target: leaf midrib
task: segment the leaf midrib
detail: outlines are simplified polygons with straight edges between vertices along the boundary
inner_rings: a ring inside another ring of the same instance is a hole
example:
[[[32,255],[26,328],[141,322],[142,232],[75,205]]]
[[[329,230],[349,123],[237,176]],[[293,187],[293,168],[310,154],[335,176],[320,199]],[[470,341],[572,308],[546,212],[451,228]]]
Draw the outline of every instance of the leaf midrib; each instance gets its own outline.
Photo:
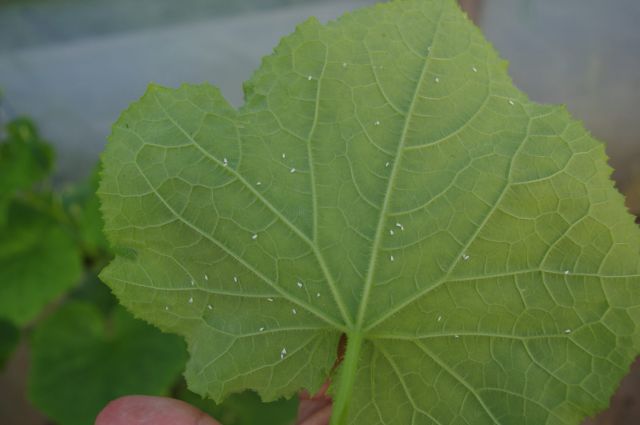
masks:
[[[400,140],[397,147],[395,156],[382,207],[380,213],[372,248],[371,255],[355,325],[358,332],[362,329],[372,285],[373,285],[373,278],[376,268],[379,251],[391,197],[391,192],[398,174],[399,166],[416,104],[419,97],[418,94],[424,83],[431,60],[431,50],[436,40],[445,11],[445,6],[443,5],[437,20],[435,29],[430,43],[427,47],[427,54],[424,58],[424,62],[405,118]]]
[[[499,206],[511,185],[511,176],[513,169],[513,163],[529,137],[530,133],[530,128],[534,118],[530,116],[525,133],[520,143],[510,159],[504,186],[495,202],[480,224],[457,254],[442,277],[432,285],[405,300],[395,307],[391,309],[370,324],[366,330],[369,331],[413,302],[429,293],[448,282],[449,277],[459,262],[460,258],[468,249],[475,240]],[[541,116],[546,116],[546,113]]]

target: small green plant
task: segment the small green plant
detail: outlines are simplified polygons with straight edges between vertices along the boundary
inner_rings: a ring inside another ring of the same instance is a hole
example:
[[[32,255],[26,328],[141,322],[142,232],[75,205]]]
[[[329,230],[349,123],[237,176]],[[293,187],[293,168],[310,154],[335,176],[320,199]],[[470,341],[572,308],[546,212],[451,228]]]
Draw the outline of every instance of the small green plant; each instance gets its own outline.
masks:
[[[404,0],[358,10],[324,26],[311,18],[283,40],[244,86],[246,103],[236,111],[210,84],[169,89],[154,85],[117,120],[105,153],[99,192],[108,236],[119,255],[101,274],[122,302],[139,317],[186,338],[190,353],[186,376],[190,389],[217,401],[250,387],[267,400],[291,396],[303,387],[313,392],[329,379],[334,400],[332,424],[574,424],[602,409],[639,349],[640,233],[612,184],[604,150],[564,108],[535,104],[513,86],[502,60],[451,0]],[[339,339],[347,337],[346,354],[333,373]]]

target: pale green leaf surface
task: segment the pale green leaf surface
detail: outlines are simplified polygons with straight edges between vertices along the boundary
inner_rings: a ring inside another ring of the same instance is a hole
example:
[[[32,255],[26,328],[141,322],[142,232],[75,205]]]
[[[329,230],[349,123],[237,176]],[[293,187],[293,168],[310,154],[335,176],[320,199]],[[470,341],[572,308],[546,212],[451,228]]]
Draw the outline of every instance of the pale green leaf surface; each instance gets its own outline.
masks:
[[[191,389],[219,400],[230,393],[252,387],[268,400],[320,385],[334,362],[337,342],[343,331],[363,346],[334,382],[334,400],[350,404],[348,421],[355,424],[483,424],[487,423],[574,424],[603,407],[640,347],[638,328],[640,235],[612,184],[604,150],[563,108],[533,104],[511,84],[503,61],[450,0],[406,0],[363,9],[324,26],[312,19],[301,25],[268,56],[245,87],[246,104],[236,111],[208,84],[170,89],[154,86],[117,121],[103,160],[101,194],[108,236],[122,254],[102,274],[123,303],[143,318],[186,337],[192,355],[186,373]],[[356,373],[352,399],[349,403],[349,380]]]
[[[31,364],[28,386],[29,398],[41,411],[61,425],[85,425],[93,423],[98,413],[111,401],[121,396],[133,394],[167,395],[187,360],[184,345],[178,336],[166,334],[134,318],[121,307],[117,307],[108,315],[102,314],[96,306],[88,303],[76,301],[65,305],[44,321],[36,328],[31,341]]]

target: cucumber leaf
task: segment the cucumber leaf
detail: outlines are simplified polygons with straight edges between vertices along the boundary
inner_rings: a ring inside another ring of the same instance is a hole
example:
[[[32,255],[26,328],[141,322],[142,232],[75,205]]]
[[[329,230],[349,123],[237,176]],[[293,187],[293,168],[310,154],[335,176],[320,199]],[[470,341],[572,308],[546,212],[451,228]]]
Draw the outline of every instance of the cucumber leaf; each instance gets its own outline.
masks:
[[[217,404],[210,400],[204,399],[186,389],[182,389],[179,394],[181,399],[197,407],[211,416],[216,418],[221,424],[228,425],[253,425],[267,422],[271,425],[291,425],[295,420],[298,408],[298,402],[295,398],[287,400],[283,399],[278,400],[268,403],[263,403],[260,399],[258,395],[251,391],[247,391],[229,396],[223,403]]]
[[[12,323],[0,319],[0,371],[2,370],[6,362],[9,358],[17,345],[19,341],[20,334],[19,329],[15,327]]]
[[[16,191],[28,189],[34,184],[48,176],[51,171],[53,163],[53,151],[50,145],[41,139],[35,126],[28,118],[18,118],[6,124],[6,139],[0,142],[0,226],[5,224],[7,209],[13,195]]]
[[[184,345],[178,336],[164,334],[152,327],[134,318],[121,307],[117,307],[110,315],[105,315],[94,305],[76,300],[65,305],[44,321],[36,328],[31,340],[32,360],[29,376],[28,391],[30,400],[42,411],[61,425],[84,425],[93,423],[97,415],[106,404],[117,397],[132,394],[166,395],[184,366],[186,355]]]
[[[10,203],[7,212],[7,221],[4,227],[0,227],[0,318],[4,318],[20,326],[25,325],[37,317],[44,307],[78,283],[81,275],[81,258],[73,238],[65,228],[49,214],[41,211],[28,204],[16,200]]]
[[[604,148],[562,107],[535,104],[515,88],[496,52],[451,0],[406,0],[365,8],[324,25],[311,18],[283,40],[245,85],[245,104],[236,111],[211,84],[185,85],[173,90],[154,85],[116,121],[104,157],[100,191],[107,235],[120,254],[101,274],[123,304],[140,317],[186,338],[191,355],[185,376],[192,390],[220,401],[228,394],[251,388],[269,401],[304,388],[314,392],[328,376],[333,378],[334,424],[575,424],[604,406],[640,347],[640,234],[611,181]],[[330,374],[341,333],[348,336],[346,354],[337,374]]]

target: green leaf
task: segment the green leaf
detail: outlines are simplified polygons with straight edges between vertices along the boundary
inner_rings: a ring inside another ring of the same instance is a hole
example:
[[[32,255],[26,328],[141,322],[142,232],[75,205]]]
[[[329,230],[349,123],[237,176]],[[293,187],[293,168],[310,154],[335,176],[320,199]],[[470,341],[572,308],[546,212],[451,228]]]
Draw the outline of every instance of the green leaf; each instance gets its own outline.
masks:
[[[604,150],[564,108],[535,104],[513,86],[504,63],[451,0],[405,0],[358,10],[324,26],[311,18],[284,39],[245,86],[246,105],[235,111],[214,87],[185,85],[176,90],[153,86],[117,120],[106,151],[100,192],[108,237],[123,253],[101,274],[126,307],[162,328],[186,336],[191,355],[186,374],[191,389],[219,401],[227,395],[250,387],[268,401],[304,388],[314,391],[330,374],[340,334],[348,334],[347,352],[331,389],[334,399],[333,423],[374,424],[575,424],[604,406],[640,347],[640,235],[612,184]]]
[[[209,400],[203,399],[197,395],[187,390],[183,390],[180,395],[181,399],[199,408],[225,425],[253,425],[263,423],[267,423],[270,425],[290,425],[294,423],[296,417],[298,405],[298,400],[294,398],[287,400],[282,399],[268,403],[263,403],[257,394],[251,391],[246,391],[242,393],[229,396],[223,403],[217,404]]]
[[[77,230],[79,240],[85,255],[92,259],[97,260],[110,257],[110,248],[103,232],[104,223],[99,208],[99,202],[96,192],[98,185],[98,170],[95,170],[88,180],[74,186],[63,193],[63,203],[68,216],[72,218],[74,225]]]
[[[0,226],[4,223],[6,209],[12,196],[16,191],[27,189],[35,183],[47,177],[51,170],[53,162],[53,151],[49,144],[41,139],[34,124],[26,118],[19,118],[8,123],[6,127],[7,133],[6,139],[0,142]]]
[[[77,300],[93,304],[96,307],[102,312],[106,314],[112,311],[114,307],[119,304],[111,292],[110,288],[99,279],[98,275],[92,272],[86,272],[79,286],[75,288],[68,295],[70,299]]]
[[[19,325],[23,325],[34,319],[46,305],[77,284],[81,274],[81,260],[73,239],[61,224],[48,215],[18,201],[11,203],[8,212],[8,220],[6,226],[0,229],[0,317],[7,319]]]
[[[98,412],[110,401],[120,396],[131,394],[165,395],[183,368],[186,357],[184,345],[177,336],[165,334],[134,318],[119,307],[107,318],[93,305],[81,302],[73,302],[64,306],[36,328],[31,341],[32,359],[28,385],[29,397],[34,404],[47,415],[61,425],[84,425],[93,423]]]
[[[18,343],[20,334],[19,330],[11,323],[4,320],[0,320],[0,372],[8,359]]]

